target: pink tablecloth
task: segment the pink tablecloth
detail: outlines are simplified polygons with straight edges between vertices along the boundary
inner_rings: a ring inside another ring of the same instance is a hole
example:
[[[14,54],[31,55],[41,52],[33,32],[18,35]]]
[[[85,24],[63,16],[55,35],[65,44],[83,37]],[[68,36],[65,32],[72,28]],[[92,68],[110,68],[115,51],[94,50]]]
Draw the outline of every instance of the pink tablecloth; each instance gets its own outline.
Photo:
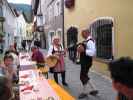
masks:
[[[31,62],[30,55],[29,53],[20,53],[19,57],[20,65],[20,69],[21,71],[26,70],[32,69],[36,69],[36,62],[32,61]]]
[[[20,87],[20,100],[47,100],[49,98],[54,98],[49,100],[60,100],[58,96],[48,83],[46,79],[42,78],[40,78],[37,72],[38,71],[32,70],[27,70],[25,71],[20,71],[19,75],[20,79],[19,81],[21,86]],[[24,92],[24,88],[27,88],[25,87],[30,87],[30,89],[29,90],[25,90]],[[24,84],[25,82],[25,86]]]

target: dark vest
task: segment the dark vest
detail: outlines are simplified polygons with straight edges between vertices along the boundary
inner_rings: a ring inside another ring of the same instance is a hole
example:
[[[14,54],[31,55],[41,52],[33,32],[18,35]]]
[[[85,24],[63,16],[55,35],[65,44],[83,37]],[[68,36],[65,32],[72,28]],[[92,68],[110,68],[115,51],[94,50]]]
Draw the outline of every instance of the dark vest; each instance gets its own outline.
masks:
[[[55,52],[61,53],[61,51],[59,51],[55,51],[54,46],[53,47],[52,54],[57,53]],[[62,50],[63,49],[62,45],[60,45],[60,49]]]
[[[85,52],[81,52],[83,53],[80,53],[80,64],[83,65],[87,65],[88,63],[92,63],[92,57],[85,54],[87,53]],[[92,39],[88,39],[90,40],[83,41],[80,45],[84,45],[83,46],[85,50],[86,51],[87,43],[89,41],[95,41]]]

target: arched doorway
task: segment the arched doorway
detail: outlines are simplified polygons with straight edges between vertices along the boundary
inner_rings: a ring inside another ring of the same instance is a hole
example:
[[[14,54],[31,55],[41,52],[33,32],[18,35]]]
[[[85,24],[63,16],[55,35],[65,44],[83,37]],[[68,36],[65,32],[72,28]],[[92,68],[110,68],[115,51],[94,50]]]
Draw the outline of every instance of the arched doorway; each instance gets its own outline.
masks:
[[[76,46],[78,39],[78,29],[75,27],[70,27],[67,31],[67,46],[69,53],[69,59],[73,61],[74,63],[76,59]]]

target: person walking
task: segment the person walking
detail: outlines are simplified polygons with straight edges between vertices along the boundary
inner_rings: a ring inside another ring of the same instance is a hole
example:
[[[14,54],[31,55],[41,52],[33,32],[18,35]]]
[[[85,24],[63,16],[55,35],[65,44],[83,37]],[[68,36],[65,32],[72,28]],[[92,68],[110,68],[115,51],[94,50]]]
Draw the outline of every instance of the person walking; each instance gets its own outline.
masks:
[[[65,64],[64,59],[65,49],[64,51],[63,47],[60,42],[60,38],[58,36],[54,36],[53,38],[53,42],[50,47],[48,51],[48,56],[53,55],[59,56],[57,57],[59,58],[57,63],[54,68],[51,69],[51,71],[54,75],[54,80],[55,78],[56,83],[60,83],[58,81],[58,74],[61,73],[62,80],[62,84],[65,86],[69,86],[68,85],[66,82],[65,69]]]
[[[24,50],[26,50],[26,41],[23,40],[21,43],[23,51]]]
[[[92,65],[93,57],[94,55],[95,57],[96,50],[95,46],[95,42],[91,35],[91,33],[87,30],[83,30],[82,32],[82,36],[85,40],[81,43],[79,45],[77,48],[77,51],[80,55],[80,63],[81,65],[80,78],[81,81],[83,86],[83,90],[81,94],[79,95],[79,99],[85,98],[88,96],[88,92],[90,95],[96,96],[98,92],[95,88],[95,87],[92,83],[91,85],[90,79],[88,75],[88,73]]]

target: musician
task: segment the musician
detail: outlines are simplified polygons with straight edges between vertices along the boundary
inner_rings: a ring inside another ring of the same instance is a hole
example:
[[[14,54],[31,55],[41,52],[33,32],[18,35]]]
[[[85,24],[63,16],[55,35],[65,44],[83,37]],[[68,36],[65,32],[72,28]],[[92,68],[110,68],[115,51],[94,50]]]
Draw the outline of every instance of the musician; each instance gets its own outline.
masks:
[[[91,85],[90,79],[88,75],[89,69],[91,68],[92,64],[93,57],[95,54],[96,50],[95,46],[95,42],[92,37],[90,32],[87,30],[83,30],[82,33],[82,37],[86,40],[84,41],[80,44],[79,45],[77,48],[78,53],[80,53],[80,60],[81,68],[80,75],[80,79],[82,83],[84,88],[83,87],[83,92],[79,95],[79,99],[81,99],[87,97],[88,92],[89,94],[94,96],[97,95],[98,92],[92,84]]]
[[[67,82],[66,84],[65,71],[65,65],[64,61],[65,49],[64,51],[63,47],[60,42],[60,38],[58,36],[54,36],[53,38],[53,42],[49,49],[48,54],[48,56],[52,55],[56,55],[58,58],[58,62],[55,66],[55,67],[51,69],[51,71],[54,75],[54,80],[55,78],[56,83],[58,83],[58,74],[61,73],[62,80],[62,84],[65,86],[68,86]]]
[[[133,60],[129,58],[123,57],[121,58],[116,60],[109,63],[109,69],[111,73],[111,75],[113,82],[113,86],[118,92],[117,100],[133,100]]]

